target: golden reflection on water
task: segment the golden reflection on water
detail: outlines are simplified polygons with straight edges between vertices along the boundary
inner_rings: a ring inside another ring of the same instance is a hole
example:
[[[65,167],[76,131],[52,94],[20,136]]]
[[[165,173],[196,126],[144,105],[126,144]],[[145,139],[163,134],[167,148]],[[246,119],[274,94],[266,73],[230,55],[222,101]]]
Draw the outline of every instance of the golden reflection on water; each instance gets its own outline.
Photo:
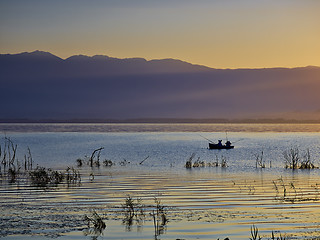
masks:
[[[317,174],[309,175],[305,173],[290,174],[290,170],[285,176],[277,176],[266,173],[232,173],[218,169],[211,171],[194,170],[177,172],[169,169],[161,172],[153,170],[140,170],[136,168],[118,167],[94,170],[95,177],[92,182],[89,176],[92,170],[86,168],[80,169],[82,176],[82,184],[78,186],[69,186],[62,185],[55,189],[41,190],[22,184],[18,187],[13,185],[1,185],[1,212],[9,218],[24,221],[31,215],[39,215],[38,220],[45,221],[61,219],[61,224],[68,226],[62,219],[67,216],[72,216],[81,225],[81,218],[91,209],[95,209],[105,217],[107,226],[103,233],[109,239],[117,239],[126,237],[122,239],[153,239],[153,224],[150,218],[145,220],[140,226],[134,225],[129,232],[122,222],[121,205],[129,194],[133,199],[141,198],[145,205],[154,205],[154,197],[160,199],[163,205],[169,207],[167,212],[169,221],[163,234],[158,237],[162,239],[223,239],[227,236],[231,239],[248,239],[250,235],[250,228],[253,224],[259,228],[260,236],[271,237],[271,231],[279,231],[284,234],[297,237],[319,235],[320,215],[320,180]],[[73,229],[72,233],[66,234],[66,238],[73,236],[83,237],[83,232]],[[59,225],[52,225],[51,228],[58,228]]]

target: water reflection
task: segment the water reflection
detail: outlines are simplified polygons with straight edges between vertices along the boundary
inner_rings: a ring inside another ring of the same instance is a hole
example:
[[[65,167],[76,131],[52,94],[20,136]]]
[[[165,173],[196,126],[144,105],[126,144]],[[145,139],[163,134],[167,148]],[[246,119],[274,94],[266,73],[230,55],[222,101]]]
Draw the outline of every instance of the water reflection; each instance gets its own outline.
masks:
[[[258,227],[260,233],[270,236],[272,230],[280,230],[285,233],[299,235],[305,234],[315,224],[314,219],[320,219],[319,200],[319,179],[315,176],[297,172],[281,176],[275,176],[260,169],[255,172],[240,175],[230,172],[217,169],[213,172],[207,169],[186,171],[178,173],[169,169],[165,172],[136,169],[118,166],[113,166],[106,168],[94,169],[87,167],[79,169],[82,179],[82,185],[69,188],[59,185],[56,189],[38,190],[31,188],[26,184],[22,184],[18,190],[12,185],[1,185],[1,209],[3,213],[3,218],[10,217],[13,221],[19,219],[21,226],[28,223],[30,232],[35,231],[41,226],[41,222],[34,222],[30,225],[28,216],[31,212],[36,217],[41,211],[41,218],[43,222],[50,219],[55,222],[60,222],[65,226],[70,226],[65,221],[70,218],[75,219],[76,226],[66,228],[70,231],[75,227],[83,227],[85,235],[95,238],[102,234],[111,236],[107,239],[115,239],[123,233],[120,225],[124,224],[128,239],[139,239],[132,227],[136,226],[143,236],[152,236],[156,238],[163,236],[172,239],[182,238],[191,239],[201,236],[202,239],[214,239],[227,237],[215,230],[206,237],[207,227],[217,224],[228,233],[229,239],[240,239],[247,238],[253,223]],[[85,229],[86,222],[82,219],[86,215],[92,219],[100,219],[87,214],[88,209],[95,209],[108,228],[95,228],[93,223]],[[198,227],[189,233],[181,230],[176,232],[175,228],[181,228],[193,223]],[[306,229],[304,233],[296,230],[302,221]],[[90,181],[90,171],[95,171],[95,179]],[[235,226],[242,231],[233,233]],[[20,232],[17,225],[13,232]],[[19,214],[12,215],[12,209]],[[23,204],[16,204],[20,200]],[[71,206],[77,208],[72,211]],[[46,231],[51,231],[49,226]],[[7,229],[10,225],[4,225]]]

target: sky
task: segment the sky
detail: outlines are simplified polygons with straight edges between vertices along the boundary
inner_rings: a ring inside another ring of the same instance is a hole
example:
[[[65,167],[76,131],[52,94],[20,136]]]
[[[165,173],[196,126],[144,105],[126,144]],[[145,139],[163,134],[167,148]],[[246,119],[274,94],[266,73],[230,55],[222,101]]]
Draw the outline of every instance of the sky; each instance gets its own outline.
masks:
[[[137,0],[0,0],[0,54],[26,52],[38,50],[50,52],[62,58],[80,54],[91,56],[96,55],[106,55],[119,58],[140,57],[148,59],[155,59],[172,58],[215,68],[254,68],[320,66],[320,1],[314,0]]]

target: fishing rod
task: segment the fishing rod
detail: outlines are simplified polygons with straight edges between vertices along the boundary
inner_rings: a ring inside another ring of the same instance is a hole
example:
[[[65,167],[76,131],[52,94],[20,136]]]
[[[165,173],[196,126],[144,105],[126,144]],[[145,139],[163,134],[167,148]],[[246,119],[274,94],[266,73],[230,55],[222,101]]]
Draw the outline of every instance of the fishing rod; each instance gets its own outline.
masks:
[[[201,137],[207,140],[212,143],[215,143],[213,141],[205,137],[200,134],[199,134]]]
[[[238,140],[232,143],[236,143],[245,139],[241,139],[239,140]]]

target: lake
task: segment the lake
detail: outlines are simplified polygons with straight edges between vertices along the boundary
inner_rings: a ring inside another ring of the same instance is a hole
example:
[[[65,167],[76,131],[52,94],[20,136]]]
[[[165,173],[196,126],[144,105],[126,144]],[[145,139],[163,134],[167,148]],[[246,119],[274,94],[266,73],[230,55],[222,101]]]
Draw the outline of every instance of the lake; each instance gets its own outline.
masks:
[[[320,124],[0,124],[2,150],[7,137],[17,145],[16,157],[21,163],[30,148],[34,164],[63,172],[68,167],[73,167],[81,174],[81,184],[70,184],[63,182],[57,185],[44,188],[31,184],[27,174],[22,174],[14,183],[10,183],[6,174],[1,175],[0,195],[1,211],[0,235],[6,239],[38,239],[59,237],[63,239],[190,239],[247,239],[251,238],[250,228],[257,227],[262,238],[271,238],[272,230],[276,236],[285,235],[292,238],[302,239],[320,236],[320,185],[319,169],[285,169],[284,152],[298,148],[300,158],[304,159],[308,151],[315,166],[320,166]],[[88,228],[84,216],[92,216],[94,210],[106,222],[106,228],[98,232],[92,227]],[[236,146],[232,150],[208,150],[208,138],[213,141],[229,139]],[[77,166],[77,159],[88,160],[94,150],[102,147],[100,158],[101,166]],[[142,213],[129,221],[125,202],[130,196],[136,211]],[[159,207],[163,208],[167,220],[164,224],[160,221],[155,232],[154,214]],[[197,162],[204,166],[185,168],[186,162],[192,156],[192,163]],[[113,161],[113,165],[106,167],[102,163],[105,159]],[[257,165],[258,158],[265,167]]]

